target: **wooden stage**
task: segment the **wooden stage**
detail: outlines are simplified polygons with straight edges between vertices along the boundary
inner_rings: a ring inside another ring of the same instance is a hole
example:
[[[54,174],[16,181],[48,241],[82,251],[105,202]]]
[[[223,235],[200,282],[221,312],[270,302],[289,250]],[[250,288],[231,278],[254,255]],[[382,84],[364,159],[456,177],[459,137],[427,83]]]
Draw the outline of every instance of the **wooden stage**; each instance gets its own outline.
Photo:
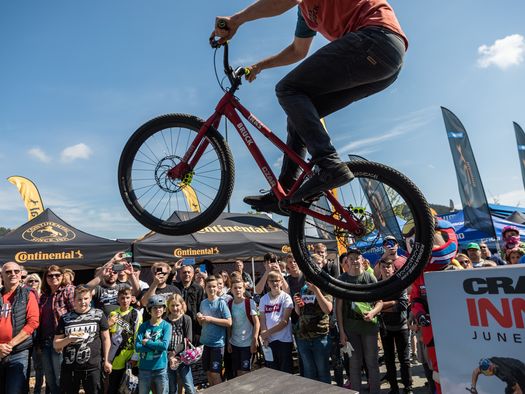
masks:
[[[330,385],[312,380],[267,368],[262,368],[249,373],[240,377],[227,381],[216,386],[210,387],[205,390],[206,394],[221,393],[230,393],[271,394],[329,394],[334,393],[357,394],[357,392],[339,387],[334,385]]]

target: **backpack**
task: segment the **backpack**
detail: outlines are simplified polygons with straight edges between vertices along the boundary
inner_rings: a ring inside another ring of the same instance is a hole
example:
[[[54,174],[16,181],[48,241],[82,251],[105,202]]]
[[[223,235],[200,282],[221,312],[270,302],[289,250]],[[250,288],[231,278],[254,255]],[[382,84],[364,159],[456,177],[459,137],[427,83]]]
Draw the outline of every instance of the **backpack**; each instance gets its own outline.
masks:
[[[252,326],[254,325],[253,318],[251,314],[250,303],[250,299],[248,298],[244,298],[244,300],[245,312],[248,319]],[[228,303],[228,307],[231,313],[233,304],[233,299],[231,299]]]

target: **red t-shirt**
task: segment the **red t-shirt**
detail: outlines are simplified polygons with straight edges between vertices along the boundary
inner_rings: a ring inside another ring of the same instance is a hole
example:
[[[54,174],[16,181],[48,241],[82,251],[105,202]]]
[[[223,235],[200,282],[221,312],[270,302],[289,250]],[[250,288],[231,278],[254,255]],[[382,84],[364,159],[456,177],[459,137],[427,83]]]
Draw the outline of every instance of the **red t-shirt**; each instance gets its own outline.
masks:
[[[307,25],[312,29],[319,32],[330,41],[340,38],[347,33],[356,31],[367,26],[381,26],[385,27],[401,36],[405,43],[405,47],[408,48],[408,41],[401,27],[393,10],[386,0],[302,0],[299,7]]]
[[[11,309],[15,291],[13,291],[6,293],[2,296],[3,304],[0,308],[0,343],[8,343],[13,337],[13,333]],[[30,336],[39,325],[39,311],[38,302],[35,294],[31,291],[30,293],[26,310],[26,323],[22,329]]]

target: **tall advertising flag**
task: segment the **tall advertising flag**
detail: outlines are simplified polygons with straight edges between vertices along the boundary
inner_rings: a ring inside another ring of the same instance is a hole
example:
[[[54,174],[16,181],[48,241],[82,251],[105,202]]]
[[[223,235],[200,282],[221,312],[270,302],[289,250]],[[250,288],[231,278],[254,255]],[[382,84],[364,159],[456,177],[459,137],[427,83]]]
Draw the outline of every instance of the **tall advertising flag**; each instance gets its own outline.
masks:
[[[28,221],[34,218],[44,211],[42,199],[36,187],[32,181],[24,177],[18,176],[12,176],[6,179],[11,183],[16,186],[24,202],[26,208],[28,212]]]
[[[523,183],[525,189],[525,133],[521,127],[515,122],[514,121],[514,126],[516,138],[521,170]]]
[[[478,230],[486,234],[486,236],[496,238],[495,232],[486,197],[477,166],[467,133],[464,127],[460,121],[452,112],[445,108],[441,107],[447,134],[455,167],[459,191],[464,213],[465,222],[465,226]]]

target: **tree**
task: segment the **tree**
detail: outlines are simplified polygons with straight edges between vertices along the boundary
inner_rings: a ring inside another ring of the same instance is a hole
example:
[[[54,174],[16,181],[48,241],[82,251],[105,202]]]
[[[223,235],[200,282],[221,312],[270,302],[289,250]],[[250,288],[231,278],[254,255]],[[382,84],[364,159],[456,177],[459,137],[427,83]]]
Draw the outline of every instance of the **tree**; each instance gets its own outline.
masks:
[[[6,234],[11,231],[11,229],[3,227],[0,227],[0,236],[2,236]]]

